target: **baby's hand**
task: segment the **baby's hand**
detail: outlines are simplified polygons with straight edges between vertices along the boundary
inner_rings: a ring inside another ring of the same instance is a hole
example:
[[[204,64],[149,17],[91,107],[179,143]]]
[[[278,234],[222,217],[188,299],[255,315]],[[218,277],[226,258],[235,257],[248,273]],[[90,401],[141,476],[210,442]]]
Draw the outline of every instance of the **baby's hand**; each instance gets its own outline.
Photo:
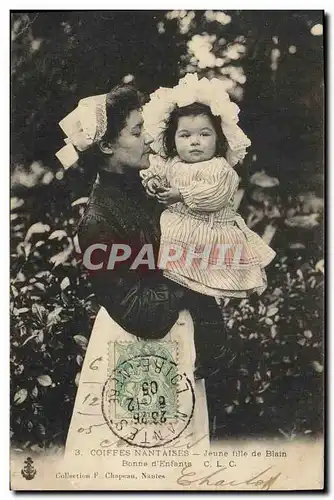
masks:
[[[146,186],[145,186],[147,194],[151,197],[155,197],[160,187],[160,183],[158,178],[156,177],[152,177],[146,182]]]
[[[182,197],[180,191],[175,187],[172,187],[168,188],[164,188],[160,190],[159,191],[156,195],[156,197],[160,203],[166,206],[182,201]]]

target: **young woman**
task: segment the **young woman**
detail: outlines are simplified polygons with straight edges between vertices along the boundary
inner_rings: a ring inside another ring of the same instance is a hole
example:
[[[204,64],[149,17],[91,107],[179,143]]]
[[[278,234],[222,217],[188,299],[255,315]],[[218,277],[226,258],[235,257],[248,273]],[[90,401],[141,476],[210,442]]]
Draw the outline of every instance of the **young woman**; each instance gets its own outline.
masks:
[[[194,381],[195,356],[198,378],[217,372],[224,349],[223,322],[213,298],[195,293],[167,280],[159,269],[139,268],[131,270],[131,258],[112,269],[103,268],[90,273],[93,288],[101,307],[93,328],[84,363],[67,443],[67,450],[73,450],[81,436],[74,429],[94,429],[95,443],[105,435],[103,416],[100,411],[90,419],[85,414],[94,412],[83,409],[83,404],[87,405],[87,393],[101,401],[102,386],[110,373],[110,343],[152,339],[177,342],[178,348],[178,361],[180,370],[188,373],[195,387],[196,403],[191,425],[188,430],[193,430],[193,436],[207,436],[208,424],[204,386],[202,380]],[[158,255],[160,237],[159,224],[160,209],[155,202],[147,197],[141,183],[139,171],[148,167],[151,138],[144,130],[140,99],[136,90],[127,86],[118,86],[107,95],[88,98],[80,102],[77,109],[59,124],[68,136],[66,147],[58,155],[66,167],[70,166],[77,158],[77,150],[96,148],[96,165],[97,179],[89,199],[78,233],[80,247],[84,256],[95,245],[125,244],[136,250],[149,243]],[[97,266],[105,257],[105,252],[96,250],[91,256]],[[194,344],[194,329],[195,333],[196,355]]]

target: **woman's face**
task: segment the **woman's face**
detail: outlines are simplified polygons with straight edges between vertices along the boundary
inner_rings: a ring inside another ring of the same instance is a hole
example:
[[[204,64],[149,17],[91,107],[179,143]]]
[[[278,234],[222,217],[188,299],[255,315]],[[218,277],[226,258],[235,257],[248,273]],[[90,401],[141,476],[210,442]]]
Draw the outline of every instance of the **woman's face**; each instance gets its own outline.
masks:
[[[151,151],[150,145],[153,141],[152,137],[146,132],[143,126],[143,118],[141,112],[138,110],[134,110],[129,113],[126,123],[117,140],[111,145],[112,149],[112,161],[115,165],[119,165],[124,169],[130,168],[139,170],[148,168],[149,164],[149,154]]]

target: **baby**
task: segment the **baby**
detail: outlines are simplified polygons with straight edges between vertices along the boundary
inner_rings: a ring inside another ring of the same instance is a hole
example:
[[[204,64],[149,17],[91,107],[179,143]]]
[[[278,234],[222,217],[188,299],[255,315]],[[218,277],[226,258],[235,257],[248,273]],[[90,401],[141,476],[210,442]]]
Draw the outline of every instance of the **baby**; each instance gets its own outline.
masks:
[[[230,120],[230,125],[225,125],[228,121],[224,115],[224,102],[230,112],[232,103],[222,93],[221,115],[213,114],[208,98],[201,102],[198,89],[195,89],[196,101],[182,106],[175,103],[162,127],[163,155],[151,155],[149,168],[141,171],[142,181],[149,195],[154,197],[166,207],[161,216],[161,240],[159,258],[159,266],[168,278],[199,293],[215,297],[219,301],[225,297],[246,297],[254,292],[260,294],[265,290],[267,283],[264,268],[275,257],[275,252],[255,233],[249,229],[242,218],[234,209],[233,198],[238,187],[239,179],[233,167],[245,154],[250,141],[236,124],[237,120]],[[193,78],[188,90],[195,86]],[[144,117],[150,114],[144,109]],[[147,130],[152,134],[148,124]]]

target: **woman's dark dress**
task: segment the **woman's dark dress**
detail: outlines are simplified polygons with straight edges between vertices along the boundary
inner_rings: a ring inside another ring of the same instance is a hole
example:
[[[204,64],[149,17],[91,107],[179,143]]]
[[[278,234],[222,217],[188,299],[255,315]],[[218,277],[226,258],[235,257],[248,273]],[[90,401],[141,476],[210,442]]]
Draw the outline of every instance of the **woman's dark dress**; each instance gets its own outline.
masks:
[[[220,358],[225,340],[225,330],[220,310],[212,297],[197,294],[166,279],[160,270],[149,270],[146,265],[134,270],[129,269],[133,259],[144,244],[152,244],[156,258],[158,252],[160,235],[159,222],[161,208],[156,201],[148,198],[141,184],[138,172],[132,171],[128,174],[114,174],[103,172],[99,175],[99,181],[95,183],[83,218],[79,226],[78,237],[82,254],[91,244],[104,243],[110,247],[113,243],[128,244],[133,250],[133,258],[123,263],[116,264],[115,269],[89,272],[94,292],[100,304],[105,307],[111,317],[128,332],[138,337],[147,338],[162,338],[167,334],[178,318],[180,309],[189,309],[195,325],[196,364],[199,369],[199,373],[205,376],[217,371],[221,362]],[[96,249],[91,260],[96,259],[96,263],[107,260],[105,254]]]

